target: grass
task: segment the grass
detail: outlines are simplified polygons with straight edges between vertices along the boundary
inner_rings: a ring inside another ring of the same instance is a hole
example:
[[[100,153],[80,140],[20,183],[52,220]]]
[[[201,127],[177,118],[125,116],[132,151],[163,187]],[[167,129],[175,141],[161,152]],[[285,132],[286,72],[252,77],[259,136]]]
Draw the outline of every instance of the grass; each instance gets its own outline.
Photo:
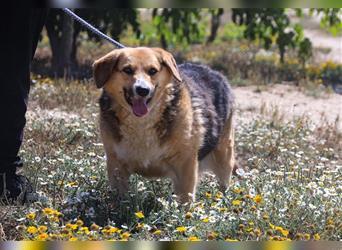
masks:
[[[149,180],[135,175],[131,179],[129,200],[124,202],[117,201],[109,189],[106,181],[104,149],[99,138],[97,122],[98,110],[97,99],[100,92],[89,82],[67,82],[34,77],[36,82],[32,89],[24,143],[21,152],[26,165],[26,174],[42,197],[38,203],[22,206],[0,206],[0,240],[105,240],[109,239],[120,240],[162,240],[261,240],[342,240],[342,234],[342,136],[333,124],[323,123],[321,127],[312,127],[308,119],[303,118],[284,122],[276,107],[267,119],[262,113],[267,112],[261,110],[258,118],[249,123],[236,122],[236,139],[238,159],[241,167],[233,178],[231,187],[223,193],[219,192],[215,178],[209,174],[203,178],[198,188],[196,203],[186,206],[177,205],[172,193],[171,183],[167,180]]]

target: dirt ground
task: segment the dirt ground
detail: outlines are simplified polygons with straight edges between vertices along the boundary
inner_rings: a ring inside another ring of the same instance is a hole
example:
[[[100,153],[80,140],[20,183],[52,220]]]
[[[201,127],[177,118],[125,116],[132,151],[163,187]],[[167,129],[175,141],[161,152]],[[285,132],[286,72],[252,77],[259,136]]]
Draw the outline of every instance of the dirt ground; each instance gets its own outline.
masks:
[[[307,116],[312,121],[313,125],[317,125],[322,122],[322,118],[326,119],[329,123],[335,123],[338,118],[337,125],[342,132],[342,96],[334,93],[328,93],[324,94],[320,97],[312,97],[307,95],[297,87],[289,85],[276,84],[260,91],[256,86],[240,87],[234,88],[234,93],[236,97],[236,101],[238,118],[247,122],[261,114],[266,115],[271,115],[274,111],[278,110],[280,114],[284,115],[285,120],[298,116]]]

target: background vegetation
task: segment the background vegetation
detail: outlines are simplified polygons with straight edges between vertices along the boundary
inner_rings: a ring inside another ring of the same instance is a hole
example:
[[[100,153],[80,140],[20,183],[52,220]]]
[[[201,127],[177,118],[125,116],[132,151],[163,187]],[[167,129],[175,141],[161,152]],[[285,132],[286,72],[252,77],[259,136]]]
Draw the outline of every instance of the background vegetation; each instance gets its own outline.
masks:
[[[284,113],[276,105],[271,107],[250,105],[246,111],[237,106],[235,123],[237,154],[240,167],[233,177],[231,186],[223,193],[219,192],[215,178],[209,174],[204,176],[199,186],[196,203],[186,206],[177,204],[172,193],[171,183],[164,179],[151,180],[136,176],[131,177],[130,201],[117,201],[109,189],[106,178],[104,150],[98,132],[98,108],[97,100],[100,94],[90,79],[92,61],[113,49],[111,45],[98,39],[68,18],[59,10],[52,10],[40,43],[33,65],[32,84],[24,143],[21,152],[26,168],[25,174],[33,183],[41,198],[37,202],[23,206],[0,204],[0,240],[178,240],[342,240],[342,134],[338,127],[339,118],[330,123],[322,117],[313,123],[312,114],[304,114],[295,118],[291,112]],[[240,86],[257,85],[253,92],[261,92],[273,83],[289,83],[318,87],[322,85],[342,84],[342,67],[338,62],[317,60],[316,56],[318,51],[304,35],[300,22],[294,22],[292,18],[310,15],[321,15],[321,28],[335,34],[341,33],[340,9],[313,9],[306,13],[299,10],[279,9],[165,9],[143,10],[130,9],[102,10],[74,9],[77,13],[114,38],[129,46],[162,46],[173,52],[178,62],[189,61],[207,64],[223,73],[228,77],[236,92]],[[276,99],[283,101],[288,93],[280,93]],[[241,96],[240,101],[251,102],[248,98]]]
[[[88,20],[102,31],[128,46],[152,46],[163,47],[173,52],[178,62],[190,61],[207,64],[229,76],[232,84],[242,85],[290,82],[297,85],[314,86],[332,86],[336,91],[341,91],[339,86],[342,82],[342,65],[337,61],[323,61],[315,59],[317,53],[324,54],[330,50],[314,49],[309,38],[305,37],[301,21],[309,16],[320,16],[321,28],[325,29],[333,35],[340,35],[342,26],[340,9],[311,9],[305,12],[300,9],[143,9],[121,9],[105,10],[73,9],[76,13]],[[92,77],[91,67],[93,60],[101,56],[113,48],[110,44],[100,39],[64,14],[61,10],[52,9],[46,24],[46,28],[32,67],[33,72],[45,76],[83,79]]]

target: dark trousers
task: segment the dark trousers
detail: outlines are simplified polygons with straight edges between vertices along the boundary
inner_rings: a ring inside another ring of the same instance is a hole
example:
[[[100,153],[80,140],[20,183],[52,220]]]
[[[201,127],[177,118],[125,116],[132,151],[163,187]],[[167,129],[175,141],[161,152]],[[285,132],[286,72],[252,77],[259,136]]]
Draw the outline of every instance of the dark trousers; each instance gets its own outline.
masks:
[[[46,18],[47,13],[47,9],[40,9],[32,8],[26,9],[18,7],[16,8],[4,8],[0,16],[0,88],[0,173],[5,172],[13,168],[13,162],[17,157],[23,138],[23,131],[26,121],[25,116],[30,86],[30,64],[37,46],[38,39]]]

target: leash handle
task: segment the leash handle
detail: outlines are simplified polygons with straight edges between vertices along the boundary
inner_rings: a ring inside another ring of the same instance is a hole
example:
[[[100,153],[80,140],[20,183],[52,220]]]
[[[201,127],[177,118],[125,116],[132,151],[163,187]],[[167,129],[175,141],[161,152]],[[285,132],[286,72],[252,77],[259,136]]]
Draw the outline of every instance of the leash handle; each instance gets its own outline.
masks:
[[[119,48],[125,48],[125,46],[118,42],[106,35],[102,32],[83,19],[74,13],[74,12],[67,8],[62,8],[63,11],[69,16],[78,22],[89,30],[96,34],[100,37],[106,40],[114,45]]]

